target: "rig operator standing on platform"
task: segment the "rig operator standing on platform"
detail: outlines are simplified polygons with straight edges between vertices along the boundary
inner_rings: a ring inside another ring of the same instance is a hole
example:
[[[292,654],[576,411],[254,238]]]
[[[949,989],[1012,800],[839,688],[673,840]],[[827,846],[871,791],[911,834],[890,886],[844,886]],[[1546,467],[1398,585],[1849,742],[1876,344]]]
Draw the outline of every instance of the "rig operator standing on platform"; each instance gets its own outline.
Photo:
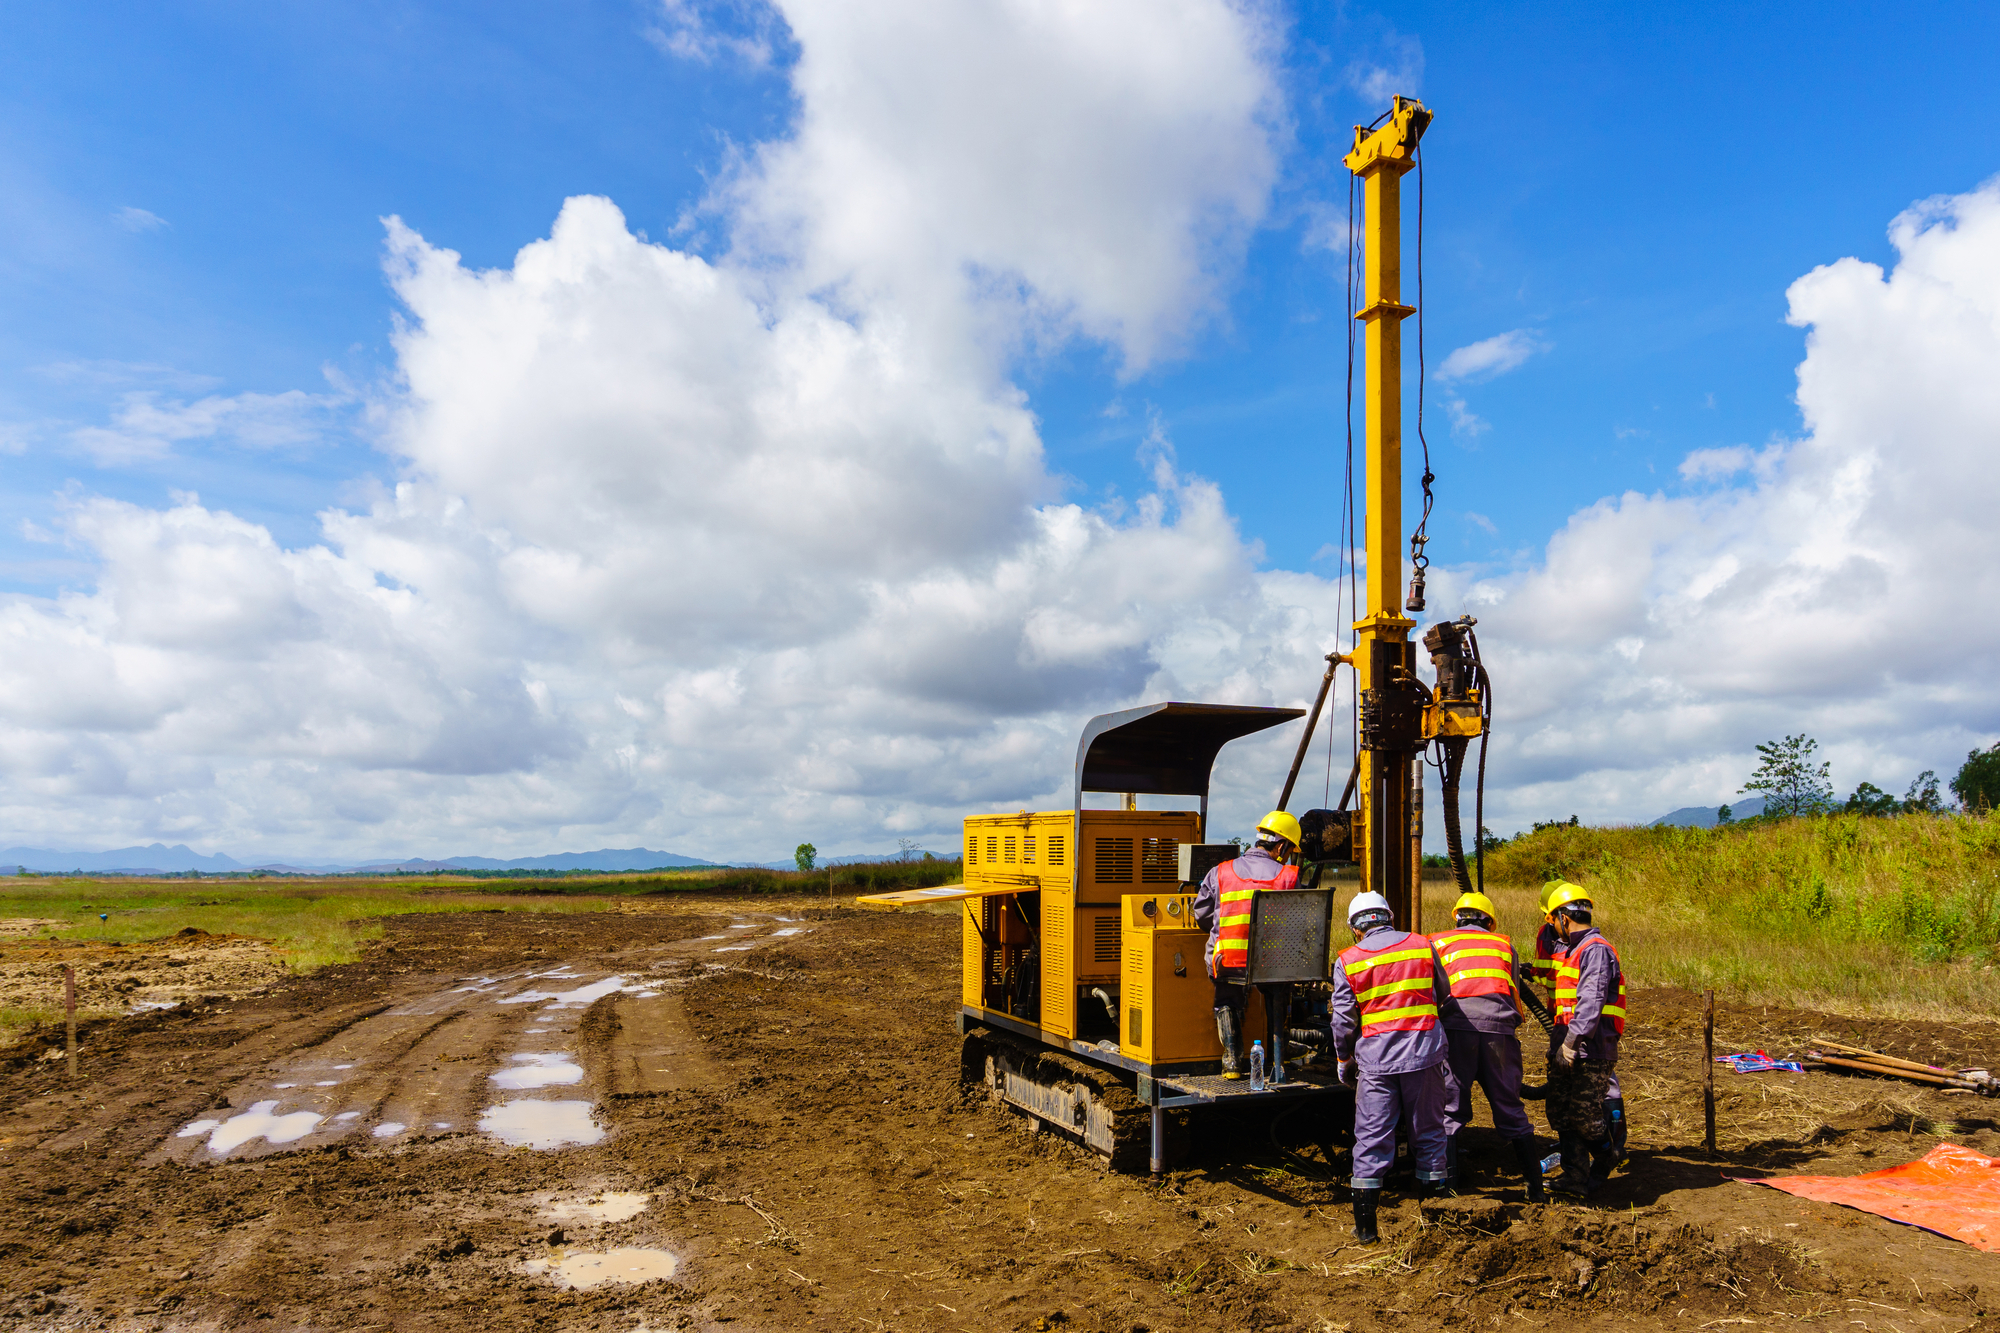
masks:
[[[1244,1077],[1243,1031],[1248,997],[1246,987],[1253,895],[1257,890],[1280,891],[1296,888],[1299,870],[1289,863],[1302,838],[1297,818],[1282,810],[1270,812],[1258,825],[1256,843],[1236,859],[1213,867],[1201,882],[1194,906],[1195,925],[1209,929],[1206,953],[1207,968],[1214,985],[1214,1014],[1223,1051],[1223,1077],[1236,1080]]]
[[[1592,923],[1594,905],[1583,888],[1567,884],[1550,897],[1550,917],[1564,937],[1564,949],[1556,967],[1555,1030],[1551,1038],[1548,1114],[1560,1145],[1564,1169],[1552,1186],[1558,1193],[1587,1198],[1598,1181],[1607,1177],[1620,1156],[1611,1131],[1608,1097],[1626,1014],[1626,986],[1618,954]]]
[[[1449,1062],[1458,1093],[1448,1113],[1455,1126],[1447,1142],[1447,1170],[1452,1188],[1459,1187],[1457,1132],[1472,1121],[1472,1086],[1476,1081],[1488,1098],[1496,1130],[1510,1145],[1526,1184],[1529,1202],[1545,1201],[1539,1154],[1521,1096],[1522,1056],[1518,1032],[1523,1009],[1515,986],[1514,947],[1507,936],[1497,933],[1495,905],[1484,894],[1467,892],[1454,905],[1455,928],[1431,935],[1458,1011],[1443,1016]]]
[[[1440,1016],[1457,1014],[1445,971],[1431,942],[1422,935],[1395,929],[1389,902],[1379,893],[1362,892],[1350,902],[1347,918],[1357,943],[1340,954],[1331,976],[1330,1029],[1341,1081],[1355,1087],[1352,1189],[1356,1240],[1364,1245],[1377,1241],[1376,1217],[1381,1192],[1392,1162],[1398,1120],[1408,1118],[1421,1197],[1448,1196],[1447,1108],[1457,1097]]]

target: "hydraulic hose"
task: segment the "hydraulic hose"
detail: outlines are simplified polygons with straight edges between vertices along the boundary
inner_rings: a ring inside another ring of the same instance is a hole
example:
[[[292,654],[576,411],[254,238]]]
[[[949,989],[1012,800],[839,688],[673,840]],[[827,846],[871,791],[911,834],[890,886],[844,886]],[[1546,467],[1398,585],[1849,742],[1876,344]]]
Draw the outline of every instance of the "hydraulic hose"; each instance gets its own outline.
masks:
[[[1462,846],[1462,835],[1459,802],[1460,784],[1468,741],[1463,737],[1445,737],[1438,742],[1445,756],[1440,775],[1446,838],[1450,863],[1461,894],[1470,894],[1473,890]]]

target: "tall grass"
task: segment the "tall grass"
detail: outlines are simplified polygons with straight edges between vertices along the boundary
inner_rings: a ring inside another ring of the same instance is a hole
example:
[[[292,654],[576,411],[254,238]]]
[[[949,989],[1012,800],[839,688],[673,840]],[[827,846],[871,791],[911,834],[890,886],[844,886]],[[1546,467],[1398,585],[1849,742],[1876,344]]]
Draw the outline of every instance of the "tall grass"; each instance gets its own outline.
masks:
[[[1802,1005],[1825,1005],[1907,1016],[2000,1015],[2000,819],[1920,815],[1886,819],[1834,814],[1826,817],[1753,821],[1709,830],[1660,827],[1554,827],[1513,840],[1487,856],[1488,881],[1502,910],[1532,934],[1536,894],[1547,879],[1568,879],[1592,890],[1606,934],[1618,945],[1635,982],[1716,988],[1739,998]]]

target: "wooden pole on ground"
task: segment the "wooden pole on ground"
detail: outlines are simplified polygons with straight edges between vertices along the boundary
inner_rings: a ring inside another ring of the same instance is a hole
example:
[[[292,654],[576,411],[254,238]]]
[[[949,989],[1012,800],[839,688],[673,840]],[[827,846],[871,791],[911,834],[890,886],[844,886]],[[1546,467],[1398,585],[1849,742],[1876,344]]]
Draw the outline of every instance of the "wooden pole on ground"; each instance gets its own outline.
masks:
[[[76,1030],[76,993],[74,969],[70,964],[63,965],[67,1038],[68,1073],[71,1080],[77,1076]]]
[[[1704,991],[1704,1051],[1703,1090],[1706,1152],[1713,1157],[1716,1151],[1715,1105],[1713,1080],[1714,1062],[1714,995],[1712,990]]]

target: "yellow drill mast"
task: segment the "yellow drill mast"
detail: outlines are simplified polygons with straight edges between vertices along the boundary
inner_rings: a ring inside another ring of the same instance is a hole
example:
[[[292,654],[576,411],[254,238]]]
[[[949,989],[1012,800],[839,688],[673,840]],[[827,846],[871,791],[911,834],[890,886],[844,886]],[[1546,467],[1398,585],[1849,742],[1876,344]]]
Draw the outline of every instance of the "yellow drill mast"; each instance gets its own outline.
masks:
[[[1360,866],[1363,888],[1386,896],[1399,927],[1421,931],[1421,766],[1415,762],[1424,744],[1426,692],[1417,681],[1413,621],[1402,614],[1402,320],[1416,311],[1401,301],[1401,179],[1416,163],[1417,146],[1433,115],[1417,101],[1398,96],[1387,120],[1374,130],[1356,126],[1354,147],[1343,162],[1364,185],[1363,303],[1354,316],[1365,328],[1365,614],[1355,625],[1358,644],[1353,658],[1361,703],[1360,760],[1357,784],[1360,818],[1352,829],[1353,853]]]

